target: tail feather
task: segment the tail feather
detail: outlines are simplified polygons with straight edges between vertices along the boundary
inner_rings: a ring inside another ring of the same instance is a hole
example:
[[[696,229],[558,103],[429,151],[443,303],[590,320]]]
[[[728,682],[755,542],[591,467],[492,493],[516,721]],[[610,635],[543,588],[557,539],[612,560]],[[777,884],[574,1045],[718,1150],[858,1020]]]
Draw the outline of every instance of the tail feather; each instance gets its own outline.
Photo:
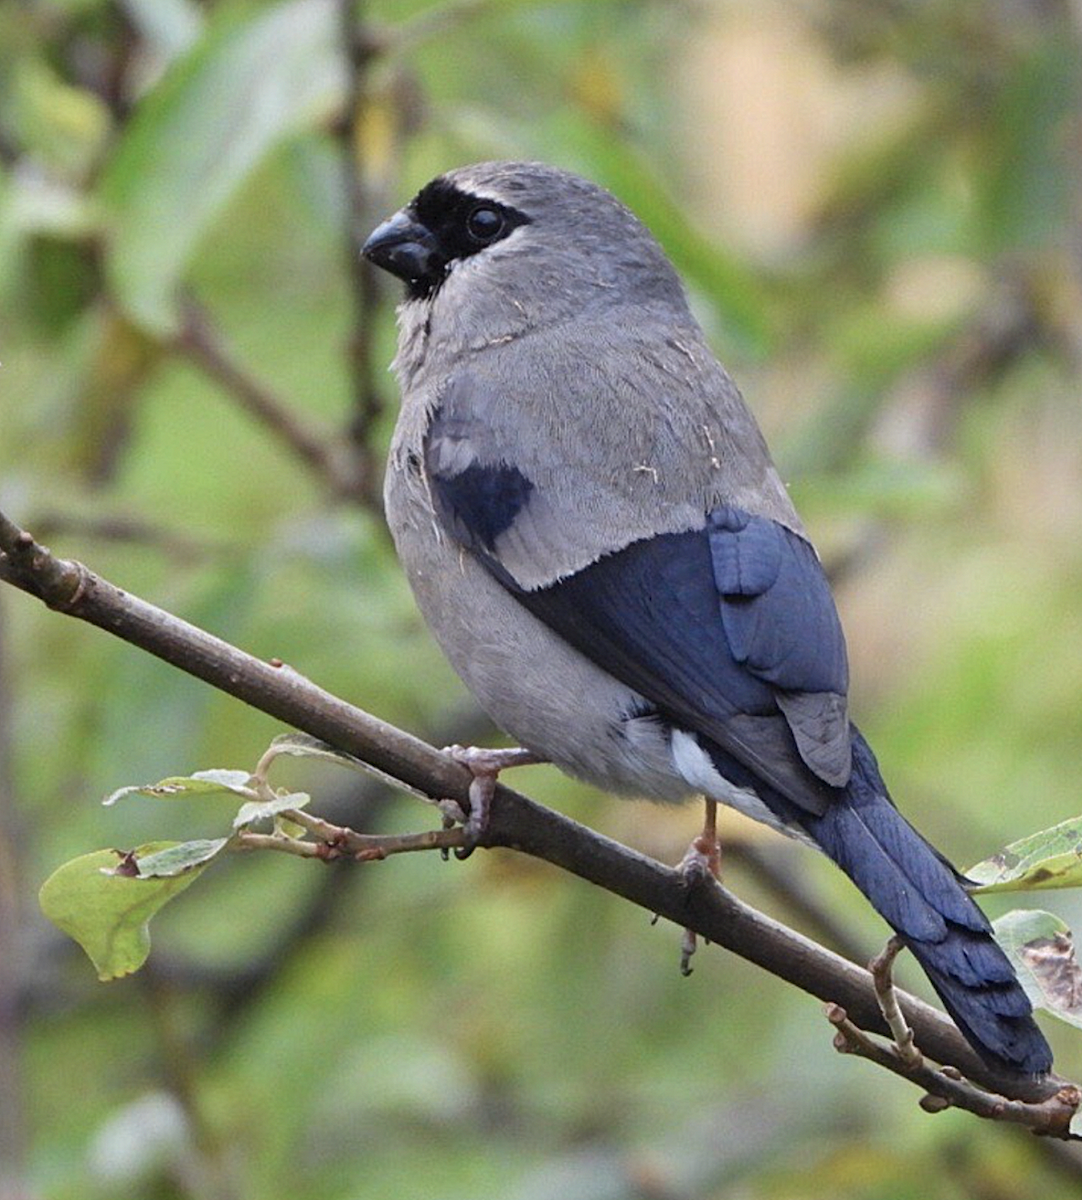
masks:
[[[1004,979],[999,963],[993,964],[993,970],[982,976],[967,965],[959,970],[960,950],[965,954],[965,935],[957,932],[940,945],[922,943],[921,960],[925,971],[931,976],[950,979],[963,988],[982,991],[986,1007],[997,1014],[1008,1017],[1024,1017],[1030,1015],[1031,1007],[1025,993],[1017,984],[1013,974]]]
[[[981,1056],[997,1069],[1037,1076],[1049,1072],[1052,1062],[1050,1049],[1033,1020],[1031,1006],[1006,956],[994,940],[987,919],[964,888],[954,868],[909,825],[891,802],[871,750],[855,731],[853,771],[844,796],[820,817],[801,816],[800,824],[818,845],[843,869],[898,934],[921,965],[956,1024]]]
[[[974,1048],[995,1067],[1034,1076],[1044,1075],[1051,1067],[1051,1052],[1033,1022],[1029,1006],[1020,988],[1012,992],[1002,989],[961,989],[954,976],[942,974],[929,967],[926,958],[918,954],[920,961],[949,1014]]]
[[[925,953],[928,969],[951,974],[964,986],[979,987],[1004,986],[1015,998],[1019,1012],[1028,1011],[1028,1000],[1016,985],[1016,977],[1012,966],[998,946],[985,935],[984,931],[969,931],[974,935],[968,938],[959,930],[947,940],[946,949],[940,950],[934,943],[930,943]]]

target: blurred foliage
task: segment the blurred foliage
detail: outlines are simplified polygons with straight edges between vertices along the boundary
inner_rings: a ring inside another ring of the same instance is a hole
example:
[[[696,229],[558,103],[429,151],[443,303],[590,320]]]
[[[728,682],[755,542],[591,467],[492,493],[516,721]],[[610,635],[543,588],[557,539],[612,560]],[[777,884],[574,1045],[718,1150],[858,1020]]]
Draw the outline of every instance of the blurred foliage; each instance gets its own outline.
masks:
[[[612,186],[653,227],[686,278],[698,314],[755,407],[836,581],[851,649],[856,707],[904,810],[954,861],[967,862],[1080,811],[1076,783],[1082,732],[1082,489],[1079,8],[1068,0],[820,0],[794,6],[747,0],[373,0],[358,7],[360,76],[349,73],[342,6],[325,0],[20,0],[0,7],[0,504],[60,552],[260,655],[277,657],[385,718],[447,742],[477,718],[421,626],[375,510],[344,498],[251,403],[263,395],[348,466],[358,394],[345,352],[353,338],[376,366],[393,356],[392,294],[359,332],[350,244],[438,170],[483,157],[547,158]],[[703,951],[690,982],[677,975],[677,938],[618,901],[516,856],[480,854],[461,866],[425,854],[345,871],[277,857],[216,870],[158,918],[153,957],[140,977],[105,986],[36,911],[32,896],[57,864],[91,847],[199,835],[208,808],[102,810],[95,801],[123,783],[255,760],[275,724],[104,635],[0,593],[0,1188],[43,1197],[482,1197],[939,1198],[1077,1194],[1082,1167],[1033,1139],[918,1110],[910,1088],[835,1054],[817,1004],[732,958]],[[678,859],[698,815],[616,803],[534,767],[515,780],[524,790],[660,857]],[[732,819],[728,836],[758,839],[874,952],[884,931],[837,872]],[[309,765],[292,778],[349,823],[357,804]],[[419,827],[429,812],[401,797],[371,811],[387,827]],[[208,317],[233,376],[184,325],[193,297]],[[1082,1048],[1070,1029],[1051,1029],[1063,1075],[1082,1075]],[[791,919],[754,873],[733,866],[731,886]],[[393,386],[375,374],[384,408],[372,434],[381,453],[393,419]],[[1056,899],[1067,925],[1082,927],[1082,902]],[[768,187],[748,187],[749,164],[766,162]],[[358,185],[348,199],[342,160],[347,146]]]

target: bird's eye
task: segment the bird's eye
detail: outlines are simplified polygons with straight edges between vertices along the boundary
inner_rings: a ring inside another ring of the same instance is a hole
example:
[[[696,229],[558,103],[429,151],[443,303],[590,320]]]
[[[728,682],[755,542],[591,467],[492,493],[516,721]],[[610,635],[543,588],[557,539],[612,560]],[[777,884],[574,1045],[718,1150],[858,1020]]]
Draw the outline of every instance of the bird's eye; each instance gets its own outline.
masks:
[[[475,208],[469,215],[466,222],[466,228],[471,237],[480,242],[489,242],[499,235],[504,226],[504,217],[496,208],[486,205],[482,205]]]

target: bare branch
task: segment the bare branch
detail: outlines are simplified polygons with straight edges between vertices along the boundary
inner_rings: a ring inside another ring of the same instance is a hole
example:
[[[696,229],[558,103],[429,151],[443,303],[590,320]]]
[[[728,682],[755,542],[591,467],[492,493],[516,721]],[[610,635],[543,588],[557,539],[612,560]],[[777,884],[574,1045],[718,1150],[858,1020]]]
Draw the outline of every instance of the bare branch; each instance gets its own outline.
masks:
[[[483,18],[505,6],[505,0],[455,0],[435,8],[424,11],[398,25],[385,40],[385,51],[400,54],[412,51],[419,45],[455,31],[458,27],[472,19]]]
[[[240,835],[241,844],[251,848],[269,848],[332,861],[346,856],[360,862],[378,861],[396,854],[420,851],[458,849],[465,845],[465,831],[460,828],[446,828],[425,830],[417,833],[377,835],[359,833],[348,827],[333,824],[303,810],[286,810],[282,815],[303,827],[316,838],[316,843],[245,832]]]
[[[1067,1084],[1043,1100],[1034,1102],[1011,1099],[976,1087],[951,1066],[937,1069],[909,1058],[898,1046],[880,1044],[852,1023],[842,1006],[830,1003],[826,1008],[827,1018],[837,1031],[834,1045],[840,1052],[859,1056],[914,1083],[926,1091],[920,1105],[928,1112],[938,1112],[950,1107],[961,1108],[983,1118],[1020,1124],[1038,1133],[1062,1137],[1082,1099],[1082,1094],[1075,1084]]]
[[[328,693],[289,668],[265,663],[121,590],[78,563],[57,559],[0,513],[0,578],[42,599],[49,606],[96,625],[289,724],[322,739],[436,800],[447,797],[466,805],[471,777],[468,771],[434,748]],[[888,1034],[869,972],[747,906],[720,887],[688,887],[680,874],[500,785],[483,845],[511,848],[538,857],[698,933],[823,1000],[840,1005],[854,1028]],[[998,1073],[981,1061],[944,1014],[912,996],[898,992],[899,1007],[925,1056],[956,1068],[972,1082],[1010,1100],[1040,1104],[1062,1092],[1064,1112],[1073,1086],[1057,1076],[1039,1080]],[[1052,1124],[1057,1135],[1066,1136],[1066,1120]]]
[[[35,515],[33,523],[41,537],[80,536],[89,539],[143,547],[165,555],[179,563],[193,563],[234,553],[235,548],[227,542],[210,539],[197,539],[177,530],[127,514],[91,515],[47,509]]]
[[[916,1046],[913,1031],[907,1024],[898,1004],[898,993],[893,981],[892,972],[893,964],[898,954],[905,948],[902,939],[895,934],[888,941],[882,952],[873,958],[869,965],[881,1011],[894,1039],[894,1050],[902,1062],[910,1069],[920,1068],[922,1061],[922,1055]]]

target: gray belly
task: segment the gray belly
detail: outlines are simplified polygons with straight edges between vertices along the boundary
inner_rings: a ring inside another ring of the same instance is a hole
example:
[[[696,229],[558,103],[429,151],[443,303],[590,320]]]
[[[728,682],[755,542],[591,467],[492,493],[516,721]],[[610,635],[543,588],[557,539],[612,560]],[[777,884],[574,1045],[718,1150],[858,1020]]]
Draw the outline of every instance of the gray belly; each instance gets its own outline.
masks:
[[[608,790],[667,801],[685,800],[695,790],[674,764],[669,728],[643,697],[604,672],[557,637],[523,608],[468,554],[442,533],[428,504],[423,481],[402,471],[389,475],[386,493],[388,519],[399,557],[423,615],[450,663],[494,722],[525,747],[569,773]]]

